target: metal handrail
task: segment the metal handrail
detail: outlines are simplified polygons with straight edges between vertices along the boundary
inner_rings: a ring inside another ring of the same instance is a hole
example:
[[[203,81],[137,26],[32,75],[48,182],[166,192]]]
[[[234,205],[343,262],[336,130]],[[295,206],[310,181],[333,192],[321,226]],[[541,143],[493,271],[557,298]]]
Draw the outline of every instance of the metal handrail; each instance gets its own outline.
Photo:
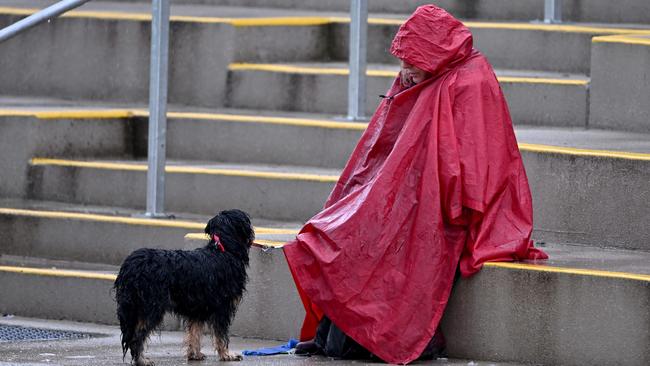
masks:
[[[70,10],[80,6],[92,0],[63,0],[50,6],[0,30],[0,42],[7,40],[24,31],[60,15]]]
[[[167,217],[164,213],[165,184],[166,141],[167,119],[168,67],[169,51],[169,36],[170,0],[152,0],[151,48],[150,69],[149,104],[148,158],[146,211],[145,215],[149,217]]]
[[[367,57],[367,21],[368,17],[367,0],[352,0],[351,4],[350,19],[351,17],[350,28],[349,58],[348,97],[348,114],[347,118],[350,120],[361,120],[365,119],[366,99],[366,79]]]
[[[544,23],[558,23],[562,22],[562,0],[545,0],[544,9]]]
[[[164,213],[164,199],[165,183],[164,172],[166,156],[166,124],[168,76],[170,0],[152,0],[152,21],[149,100],[149,124],[148,157],[146,217],[167,217]],[[84,4],[92,0],[62,0],[23,19],[5,28],[0,31],[0,42],[7,40],[39,24],[47,21]]]

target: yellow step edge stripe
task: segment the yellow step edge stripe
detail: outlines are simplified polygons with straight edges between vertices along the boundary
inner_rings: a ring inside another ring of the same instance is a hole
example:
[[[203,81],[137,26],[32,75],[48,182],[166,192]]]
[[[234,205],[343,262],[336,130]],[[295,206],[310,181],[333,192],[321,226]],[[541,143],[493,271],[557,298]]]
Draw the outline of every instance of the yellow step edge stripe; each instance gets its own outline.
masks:
[[[130,118],[135,117],[134,110],[126,109],[65,109],[49,110],[45,111],[41,110],[19,109],[0,109],[0,116],[28,116],[40,119],[115,119]]]
[[[485,29],[527,30],[553,32],[576,33],[601,34],[625,34],[650,35],[650,29],[635,29],[617,28],[589,26],[553,24],[535,23],[516,23],[482,22],[466,21],[468,22],[463,22],[468,28]]]
[[[535,84],[567,85],[586,86],[589,84],[589,81],[585,79],[567,79],[549,78],[521,77],[501,76],[497,76],[497,80],[501,83],[512,83]]]
[[[286,242],[282,241],[271,240],[261,239],[255,239],[254,243],[261,245],[275,248],[279,248],[283,247]],[[207,235],[200,233],[190,233],[185,235],[185,240],[206,240],[208,239]],[[262,233],[256,230],[257,235]],[[292,232],[297,233],[297,229]]]
[[[334,67],[310,67],[281,64],[267,64],[245,63],[233,63],[229,65],[228,69],[232,71],[237,71],[241,70],[246,71],[266,71],[284,73],[315,74],[324,75],[348,75],[350,69]],[[367,70],[366,74],[369,76],[390,77],[395,77],[397,74],[397,70]]]
[[[283,64],[266,64],[244,63],[233,63],[229,65],[229,71],[261,71],[281,73],[290,73],[312,75],[337,75],[344,76],[349,74],[349,69],[345,68],[329,67],[316,67],[298,66]],[[499,76],[497,78],[499,82],[508,83],[521,83],[544,84],[567,85],[576,85],[585,86],[589,84],[588,80],[582,79],[569,79],[525,77]],[[386,70],[368,69],[366,75],[373,77],[386,77],[393,78],[397,76],[397,70]]]
[[[366,130],[367,123],[324,120],[319,119],[286,117],[242,115],[219,113],[174,112],[173,112],[167,112],[167,118],[208,120],[230,122],[239,122],[258,123],[335,129]],[[77,109],[67,109],[46,111],[23,109],[0,109],[0,117],[19,117],[24,116],[33,117],[41,119],[110,119],[140,117],[148,117],[150,113],[146,110],[140,109],[113,109],[99,110]]]
[[[240,170],[234,169],[206,168],[182,166],[166,166],[165,172],[173,174],[201,174],[231,176],[283,180],[288,180],[311,181],[325,183],[336,182],[339,176],[301,173],[292,173]],[[30,162],[33,166],[46,165],[111,170],[142,171],[147,171],[147,167],[145,164],[135,163],[131,164],[123,163],[99,162],[93,161],[82,161],[58,159],[40,158],[33,158]]]
[[[296,235],[299,230],[295,229],[284,229],[266,228],[277,232],[267,232],[260,228],[255,228],[255,234],[275,234],[292,235]],[[187,233],[184,238],[188,240],[204,240],[209,239],[207,235],[203,233]],[[278,244],[276,245],[284,244],[284,242],[261,239],[257,239],[254,241],[261,244],[262,241],[267,242],[272,242]]]
[[[229,17],[182,16],[180,15],[170,15],[170,21],[175,22],[208,23],[219,23],[230,24],[237,27],[264,26],[315,26],[333,23],[332,19],[328,17],[269,17],[251,18],[241,17],[237,18]],[[146,21],[151,21],[151,14],[147,13],[125,12],[71,10],[60,17],[69,18],[83,18],[113,20]],[[16,15],[27,16],[35,13],[42,9],[25,8],[0,7],[0,14],[5,15]]]
[[[173,112],[168,112],[168,118],[192,119],[241,122],[260,123],[297,126],[310,127],[316,127],[332,129],[366,130],[367,123],[346,122],[341,122],[304,118],[281,117],[265,116],[237,115],[225,114],[192,113]]]
[[[159,227],[179,228],[191,230],[203,230],[206,224],[196,222],[176,220],[136,218],[130,217],[70,212],[7,208],[0,207],[0,215],[4,215],[59,219],[70,219],[82,221],[102,222],[132,225]],[[254,227],[255,232],[259,234],[291,234],[298,233],[296,229],[273,228],[265,227]],[[196,234],[200,236],[206,234]]]
[[[131,109],[102,109],[92,110],[94,109],[85,110],[81,109],[75,110],[69,109],[71,110],[55,110],[34,112],[34,117],[41,119],[113,119],[132,118],[134,115]]]
[[[135,116],[132,109],[77,109],[64,107],[65,109],[61,108],[49,110],[45,110],[24,108],[25,109],[0,108],[0,117],[24,116],[33,117],[40,119],[106,119],[127,118],[131,118]]]
[[[650,154],[642,153],[625,152],[619,151],[600,150],[584,149],[565,147],[523,143],[518,143],[520,150],[523,151],[543,153],[550,153],[563,154],[577,156],[604,157],[602,158],[615,158],[633,160],[650,161]]]
[[[255,243],[266,246],[274,248],[282,248],[285,244],[287,242],[268,240],[260,239],[257,239],[256,241],[255,239]]]
[[[472,21],[461,21],[464,25],[470,28],[481,29],[527,30],[537,31],[575,33],[604,34],[631,34],[646,35],[650,34],[650,29],[639,29],[617,28],[561,24],[547,24],[533,21],[529,22],[494,22]],[[407,19],[383,18],[368,17],[368,24],[381,25],[390,25],[399,26]],[[337,23],[349,23],[351,18],[343,17],[329,17],[331,21]]]
[[[606,36],[596,37],[592,38],[592,43],[622,43],[626,44],[639,45],[650,46],[650,38],[643,38],[635,37],[624,35],[617,35],[615,36]]]
[[[168,117],[173,118],[201,119],[208,120],[242,122],[277,124],[284,124],[297,126],[350,129],[363,131],[367,127],[367,123],[330,122],[325,120],[319,120],[292,118],[220,114],[198,113],[183,113],[169,112]],[[564,154],[580,156],[588,156],[634,160],[650,161],[650,154],[619,151],[584,149],[547,145],[523,143],[518,144],[521,151]],[[21,110],[0,110],[0,116],[29,116],[34,113]],[[140,171],[145,171],[147,167],[123,164],[125,169]],[[147,116],[148,112],[140,110],[131,110],[130,113],[134,116]],[[41,159],[35,158],[32,162],[42,165],[47,161],[56,159]],[[82,119],[84,114],[75,112],[73,114]],[[83,166],[84,162],[77,162],[74,166]],[[325,181],[331,181],[335,178],[330,177]],[[222,174],[216,172],[211,170],[215,174]],[[238,175],[235,171],[232,175]],[[115,169],[106,167],[106,169]],[[175,169],[169,166],[169,169]],[[183,171],[188,173],[191,171]]]
[[[230,22],[233,26],[238,27],[265,26],[318,26],[333,23],[332,19],[329,17],[307,16],[303,17],[274,17],[252,18],[232,18]]]
[[[596,270],[573,268],[569,268],[550,266],[535,264],[504,262],[489,262],[484,264],[485,266],[490,267],[511,269],[546,272],[571,274],[596,277],[601,277],[623,279],[643,281],[650,282],[650,275],[620,272]]]
[[[260,227],[255,227],[254,229],[256,234],[269,234],[286,235],[298,234],[298,229],[286,229],[282,228]]]
[[[4,109],[0,110],[0,117],[16,117],[31,116],[35,116],[35,112],[30,111],[26,110],[16,109]]]
[[[620,279],[650,282],[650,275],[639,274],[620,272],[613,272],[607,271],[557,267],[520,263],[498,262],[491,262],[483,264],[484,266],[504,269],[534,271],[553,273],[559,273],[595,277],[599,277]],[[115,281],[116,275],[110,274],[91,272],[68,270],[5,266],[0,266],[0,272],[4,272],[55,277],[80,278]],[[257,244],[267,245],[274,247],[282,247],[269,240],[267,244],[260,242]]]
[[[151,14],[147,13],[120,12],[106,11],[95,11],[73,10],[65,13],[60,17],[67,18],[84,18],[110,20],[147,21],[151,21]],[[234,18],[218,17],[179,16],[177,15],[170,15],[170,21],[175,22],[211,23],[222,23],[231,24]],[[18,15],[27,16],[33,14],[42,9],[26,8],[0,7],[0,15]]]
[[[114,274],[108,274],[91,272],[68,270],[52,269],[36,268],[22,267],[4,266],[0,266],[0,272],[4,272],[34,275],[52,277],[79,278],[87,279],[104,280],[115,281],[117,276]]]
[[[6,208],[0,208],[0,214],[5,215],[46,218],[63,219],[71,219],[83,221],[103,222],[145,226],[179,228],[193,230],[203,230],[206,224],[186,221],[158,219],[135,218],[129,217],[82,213],[54,211]]]
[[[251,26],[314,26],[335,23],[349,23],[350,19],[346,17],[293,16],[285,17],[262,17],[258,18],[238,17],[208,17],[171,15],[170,21],[205,23],[225,23],[240,27]],[[485,22],[467,21],[463,23],[470,28],[485,29],[530,30],[553,32],[602,34],[631,34],[646,35],[650,34],[650,29],[634,29],[588,26],[537,23],[529,22]],[[137,13],[102,11],[92,11],[74,10],[62,15],[64,17],[145,21],[150,21],[152,16],[148,13]],[[13,15],[30,15],[41,9],[6,7],[0,7],[0,14]],[[381,18],[369,17],[368,23],[374,25],[401,25],[405,19]]]

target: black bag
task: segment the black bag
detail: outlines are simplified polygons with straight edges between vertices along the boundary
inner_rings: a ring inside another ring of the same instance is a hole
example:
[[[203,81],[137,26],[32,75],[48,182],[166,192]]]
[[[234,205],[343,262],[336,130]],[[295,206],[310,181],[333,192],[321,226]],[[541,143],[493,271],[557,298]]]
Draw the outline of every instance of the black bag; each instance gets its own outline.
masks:
[[[316,345],[324,352],[326,356],[341,359],[368,359],[373,358],[373,355],[351,338],[349,337],[326,317],[323,317],[318,326],[315,341]]]
[[[348,336],[327,317],[323,317],[319,324],[314,341],[317,346],[326,356],[341,359],[360,359],[380,361],[380,359],[375,356],[369,351]],[[440,357],[447,357],[446,350],[446,343],[445,338],[440,328],[438,328],[435,335],[427,345],[419,358],[421,360],[434,360]]]

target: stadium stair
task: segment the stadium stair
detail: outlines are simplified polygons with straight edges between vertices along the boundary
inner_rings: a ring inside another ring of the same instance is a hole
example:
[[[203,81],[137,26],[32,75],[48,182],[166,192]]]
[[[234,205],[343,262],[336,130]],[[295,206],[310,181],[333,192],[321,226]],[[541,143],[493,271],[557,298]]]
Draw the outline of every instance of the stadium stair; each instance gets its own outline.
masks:
[[[194,0],[173,6],[172,17],[166,208],[174,219],[143,219],[146,167],[149,3],[125,0],[118,2],[95,1],[0,45],[0,172],[0,312],[27,316],[114,324],[116,320],[111,288],[118,265],[129,252],[138,247],[189,248],[204,244],[202,226],[218,209],[240,207],[253,214],[259,246],[252,249],[251,281],[232,329],[236,335],[280,339],[297,335],[303,311],[279,247],[294,236],[303,222],[319,210],[366,124],[344,120],[348,20],[345,13],[348,1],[264,1]],[[438,3],[464,19],[475,35],[475,45],[490,58],[510,106],[534,197],[536,239],[552,258],[540,263],[488,263],[478,275],[458,282],[443,322],[451,356],[457,358],[564,365],[647,365],[650,361],[650,129],[650,67],[650,10],[645,0],[608,1],[564,2],[566,24],[540,24],[542,1],[494,1],[492,5],[445,0]],[[370,1],[368,112],[397,72],[396,63],[386,50],[399,23],[422,1]],[[53,1],[0,1],[0,26],[7,25]]]

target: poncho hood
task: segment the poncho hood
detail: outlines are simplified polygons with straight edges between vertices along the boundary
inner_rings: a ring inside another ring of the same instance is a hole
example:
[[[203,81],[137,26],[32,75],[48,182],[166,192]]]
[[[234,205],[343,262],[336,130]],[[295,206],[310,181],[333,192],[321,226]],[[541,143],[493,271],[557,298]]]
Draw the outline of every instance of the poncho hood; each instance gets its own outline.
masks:
[[[394,56],[434,75],[457,64],[472,54],[473,39],[469,29],[443,9],[432,5],[427,5],[420,7],[402,24],[392,42],[390,51]]]

